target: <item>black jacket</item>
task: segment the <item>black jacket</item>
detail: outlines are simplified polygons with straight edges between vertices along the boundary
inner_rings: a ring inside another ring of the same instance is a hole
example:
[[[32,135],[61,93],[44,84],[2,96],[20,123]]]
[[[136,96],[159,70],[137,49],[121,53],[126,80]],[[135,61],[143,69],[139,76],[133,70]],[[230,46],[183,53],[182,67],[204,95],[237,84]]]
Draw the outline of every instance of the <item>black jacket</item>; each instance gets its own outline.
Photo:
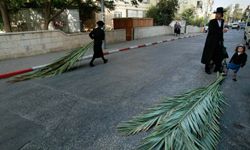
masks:
[[[90,32],[90,35],[89,33],[90,38],[94,40],[94,43],[99,43],[101,41],[102,42],[105,38],[105,34],[104,30],[99,27],[94,29]]]
[[[102,42],[105,38],[105,34],[104,30],[99,27],[94,29],[89,33],[90,38],[94,40],[94,48],[93,46],[94,53],[94,57],[96,58],[103,57],[102,44]]]
[[[241,67],[245,66],[247,59],[247,54],[245,53],[238,55],[237,51],[236,54],[235,52],[230,61],[230,63],[233,63],[237,65],[241,65]]]
[[[217,21],[217,19],[213,19],[209,21],[208,33],[207,37],[203,51],[202,58],[201,57],[201,62],[204,64],[208,64],[211,60],[218,61],[222,61],[223,57],[223,53],[222,49],[223,47],[223,43],[224,39],[223,38],[224,20],[221,20],[221,27],[219,27],[219,25]]]

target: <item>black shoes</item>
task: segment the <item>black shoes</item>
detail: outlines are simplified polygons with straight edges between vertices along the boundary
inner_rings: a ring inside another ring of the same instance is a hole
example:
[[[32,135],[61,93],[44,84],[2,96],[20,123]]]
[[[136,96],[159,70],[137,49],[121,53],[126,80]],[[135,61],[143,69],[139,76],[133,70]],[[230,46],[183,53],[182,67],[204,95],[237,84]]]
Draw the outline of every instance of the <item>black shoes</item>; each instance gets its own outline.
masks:
[[[105,65],[108,61],[108,59],[104,59],[104,63]]]
[[[95,66],[92,61],[91,63],[90,61],[89,65],[90,67],[94,67]],[[105,65],[108,61],[108,59],[104,59],[103,61]]]
[[[215,67],[214,72],[218,72],[222,73],[222,71],[221,67]]]
[[[207,74],[211,74],[211,73],[210,69],[205,69],[205,71]]]
[[[90,68],[91,67],[92,67],[96,66],[92,63],[89,63]]]

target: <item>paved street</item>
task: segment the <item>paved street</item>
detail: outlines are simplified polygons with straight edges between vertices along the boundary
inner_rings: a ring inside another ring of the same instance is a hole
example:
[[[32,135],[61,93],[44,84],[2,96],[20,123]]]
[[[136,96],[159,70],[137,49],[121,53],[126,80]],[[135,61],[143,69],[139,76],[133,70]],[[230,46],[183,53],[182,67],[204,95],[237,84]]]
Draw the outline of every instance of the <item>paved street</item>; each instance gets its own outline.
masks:
[[[61,51],[49,53],[38,55],[27,57],[22,57],[14,59],[0,60],[0,74],[17,70],[31,67],[50,63],[54,61],[68,53],[68,52],[72,50],[68,50],[64,51]],[[125,48],[137,45],[139,45],[147,43],[160,41],[170,39],[177,38],[173,35],[165,35],[161,36],[151,37],[147,38],[129,41],[124,42],[107,44],[106,47],[104,51],[106,52],[111,50]],[[85,55],[91,55],[93,54],[93,50],[91,49],[89,49]],[[201,33],[192,33],[190,34],[186,34],[189,35],[198,35]],[[185,35],[181,35],[182,38]]]
[[[207,85],[216,78],[216,74],[209,75],[205,74],[203,66],[200,62],[201,55],[205,40],[206,34],[192,38],[182,39],[121,53],[117,53],[107,56],[109,60],[109,64],[102,64],[102,60],[96,61],[96,67],[92,68],[88,67],[87,61],[83,61],[80,68],[56,77],[39,79],[12,84],[6,83],[5,80],[0,80],[0,150],[32,150],[36,149],[67,150],[131,150],[136,148],[145,134],[140,134],[135,136],[123,137],[117,133],[116,127],[120,122],[128,119],[160,101],[160,98],[182,93],[194,88]],[[221,125],[222,129],[222,140],[218,147],[219,150],[246,150],[250,149],[250,103],[250,75],[250,59],[245,68],[239,71],[239,77],[237,82],[232,81],[230,74],[223,84],[222,88],[228,104],[222,117]],[[234,30],[225,35],[225,44],[228,49],[229,54],[231,57],[237,44],[242,42],[243,36],[243,32]],[[250,58],[249,49],[247,52]]]

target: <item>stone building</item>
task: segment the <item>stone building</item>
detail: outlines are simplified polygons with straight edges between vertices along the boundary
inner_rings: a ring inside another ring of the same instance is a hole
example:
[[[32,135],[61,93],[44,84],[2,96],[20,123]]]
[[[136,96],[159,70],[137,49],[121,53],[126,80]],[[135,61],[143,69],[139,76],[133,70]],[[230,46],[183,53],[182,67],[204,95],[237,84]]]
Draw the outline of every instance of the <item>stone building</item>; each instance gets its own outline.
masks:
[[[205,18],[209,16],[212,12],[213,11],[212,8],[214,1],[215,0],[179,0],[179,7],[178,14],[180,14],[186,9],[190,8],[194,8],[195,12],[195,15],[198,17],[203,17]]]
[[[150,6],[155,5],[159,1],[157,0],[143,0],[141,4],[140,2],[138,6],[133,6],[130,0],[115,0],[115,4],[116,6],[114,11],[107,11],[109,10],[105,9],[105,22],[108,28],[112,28],[113,26],[113,18],[141,18],[145,17],[146,13]],[[101,14],[96,14],[98,15],[97,18],[101,18]]]

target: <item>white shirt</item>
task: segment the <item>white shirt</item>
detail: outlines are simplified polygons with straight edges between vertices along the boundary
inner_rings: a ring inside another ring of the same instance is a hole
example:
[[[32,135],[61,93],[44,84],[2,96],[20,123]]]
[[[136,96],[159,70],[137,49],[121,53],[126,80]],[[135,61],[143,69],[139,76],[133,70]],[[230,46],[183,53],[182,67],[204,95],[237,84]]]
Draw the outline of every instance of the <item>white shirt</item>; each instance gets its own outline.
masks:
[[[222,21],[221,20],[217,20],[219,27],[221,27],[222,23]]]

